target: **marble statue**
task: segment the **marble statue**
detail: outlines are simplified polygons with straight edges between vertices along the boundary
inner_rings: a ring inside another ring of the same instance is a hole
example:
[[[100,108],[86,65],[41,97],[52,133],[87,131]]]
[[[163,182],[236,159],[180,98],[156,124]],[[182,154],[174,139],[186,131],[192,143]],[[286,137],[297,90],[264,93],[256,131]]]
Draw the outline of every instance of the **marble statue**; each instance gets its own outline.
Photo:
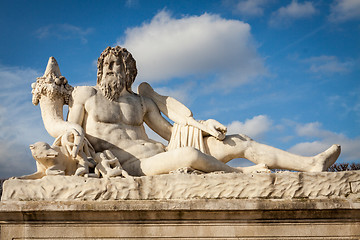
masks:
[[[192,169],[207,173],[216,171],[245,173],[258,172],[267,172],[271,169],[284,169],[307,172],[317,172],[326,171],[337,159],[340,153],[340,145],[333,145],[325,151],[313,157],[306,157],[297,155],[259,143],[242,134],[226,135],[226,127],[215,120],[198,121],[194,119],[191,111],[176,99],[156,93],[148,83],[141,83],[138,89],[138,93],[134,93],[131,87],[137,74],[136,63],[132,55],[124,48],[118,46],[114,48],[109,47],[104,50],[98,60],[97,86],[81,86],[73,88],[61,74],[56,60],[51,57],[43,77],[38,78],[32,86],[33,90],[33,104],[40,104],[41,112],[45,127],[49,134],[55,138],[54,146],[46,146],[46,151],[54,150],[65,156],[54,162],[54,155],[40,157],[33,150],[33,155],[39,165],[37,174],[29,175],[33,178],[40,178],[45,175],[56,173],[68,175],[87,176],[91,177],[142,176],[165,174],[178,169]],[[235,158],[245,158],[255,163],[253,167],[231,167],[225,163]],[[169,142],[167,146],[148,138],[144,127],[144,123]],[[64,120],[62,108],[65,103],[69,105],[68,118]],[[174,125],[168,122],[161,114],[162,113],[174,122]],[[51,166],[44,164],[48,160]],[[36,143],[34,148],[39,148]]]

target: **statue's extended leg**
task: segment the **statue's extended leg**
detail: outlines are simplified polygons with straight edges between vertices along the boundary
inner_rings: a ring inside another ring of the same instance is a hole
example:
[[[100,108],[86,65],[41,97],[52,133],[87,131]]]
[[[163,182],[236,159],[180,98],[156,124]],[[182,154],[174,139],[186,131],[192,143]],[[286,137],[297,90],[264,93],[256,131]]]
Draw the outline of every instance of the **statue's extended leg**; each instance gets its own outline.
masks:
[[[161,153],[151,157],[141,160],[140,167],[136,165],[136,162],[131,163],[129,164],[125,163],[122,167],[132,175],[153,175],[166,174],[174,170],[181,168],[189,167],[195,169],[205,172],[223,171],[226,172],[242,172],[242,169],[233,168],[229,166],[224,163],[219,161],[215,158],[209,155],[205,154],[194,148],[188,147],[184,147]]]
[[[245,158],[257,164],[265,164],[272,169],[285,169],[298,171],[315,172],[326,171],[337,159],[340,153],[340,145],[332,145],[329,149],[313,157],[305,157],[294,154],[269,146],[257,142],[244,135],[230,135],[225,138],[224,141],[220,141],[212,137],[205,138],[205,143],[210,154],[219,160],[225,163],[235,158]]]

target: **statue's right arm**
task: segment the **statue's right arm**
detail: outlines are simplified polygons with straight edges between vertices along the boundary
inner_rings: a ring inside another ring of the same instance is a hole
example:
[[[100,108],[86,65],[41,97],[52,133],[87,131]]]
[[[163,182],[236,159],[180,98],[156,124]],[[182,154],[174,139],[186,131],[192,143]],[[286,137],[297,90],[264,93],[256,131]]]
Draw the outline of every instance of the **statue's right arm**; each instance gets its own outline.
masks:
[[[85,113],[85,104],[88,99],[96,93],[96,90],[92,87],[80,86],[82,87],[76,87],[72,93],[72,98],[70,102],[69,107],[68,121],[70,122],[79,124],[82,127]]]
[[[69,134],[73,134],[74,138],[74,146],[72,147],[71,154],[74,157],[76,157],[84,141],[85,133],[83,128],[83,124],[85,112],[85,104],[88,99],[96,93],[95,89],[91,87],[76,87],[72,93],[72,97],[70,101],[69,107],[69,111],[67,121],[70,123],[75,123],[74,129],[70,129]]]

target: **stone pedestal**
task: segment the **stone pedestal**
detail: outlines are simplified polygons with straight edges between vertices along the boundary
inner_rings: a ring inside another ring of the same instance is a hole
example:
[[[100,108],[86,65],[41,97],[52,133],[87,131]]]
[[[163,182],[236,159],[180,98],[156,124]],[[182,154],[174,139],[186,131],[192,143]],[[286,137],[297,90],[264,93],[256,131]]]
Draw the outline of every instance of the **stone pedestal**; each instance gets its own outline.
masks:
[[[47,177],[40,180],[10,180],[5,183],[0,209],[1,239],[147,239],[309,239],[360,239],[360,171],[338,173],[290,173],[268,174],[221,174],[193,175],[179,174],[126,179],[91,179],[71,177]]]
[[[161,239],[255,239],[360,239],[360,202],[341,200],[255,200],[213,199],[207,200],[199,199],[197,200],[129,200],[98,202],[91,201],[83,202],[20,202],[2,203],[0,208],[1,230],[1,239]]]

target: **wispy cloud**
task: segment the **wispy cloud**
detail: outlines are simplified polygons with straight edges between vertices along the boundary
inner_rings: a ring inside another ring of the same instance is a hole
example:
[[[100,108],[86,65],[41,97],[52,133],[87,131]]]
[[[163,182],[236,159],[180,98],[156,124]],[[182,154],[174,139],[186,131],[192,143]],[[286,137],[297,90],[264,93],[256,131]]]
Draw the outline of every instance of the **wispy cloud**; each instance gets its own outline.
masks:
[[[233,11],[235,13],[243,15],[241,16],[246,16],[253,17],[262,16],[264,13],[264,9],[266,5],[270,3],[270,1],[268,0],[239,0],[235,5]]]
[[[304,62],[310,64],[309,71],[315,74],[325,75],[329,75],[337,73],[345,73],[350,72],[352,68],[354,65],[354,61],[340,61],[336,56],[332,56],[322,55],[323,56],[318,56],[309,58],[304,60]]]
[[[126,0],[125,5],[126,7],[130,8],[137,7],[139,5],[139,1],[137,0]]]
[[[39,28],[36,32],[37,37],[41,39],[53,37],[60,39],[66,40],[71,39],[80,39],[82,43],[87,43],[87,36],[93,32],[94,30],[91,28],[84,29],[80,27],[69,24],[52,24]]]
[[[333,144],[340,144],[342,147],[342,151],[341,158],[347,161],[352,161],[360,159],[360,154],[359,150],[360,146],[360,136],[354,138],[350,138],[345,135],[341,133],[336,133],[322,128],[322,124],[318,122],[311,122],[313,123],[301,124],[296,125],[296,132],[298,136],[311,138],[316,140],[302,142],[297,144],[290,148],[289,151],[298,154],[310,156],[317,154],[320,152],[325,150]]]
[[[355,114],[353,118],[360,124],[360,96],[359,91],[360,93],[360,87],[356,87],[350,91],[348,91],[344,94],[333,95],[328,97],[327,102],[332,108],[335,111],[341,111],[341,116],[344,117],[350,117],[349,114]]]
[[[293,42],[289,43],[289,44],[284,46],[283,48],[279,50],[274,54],[271,56],[269,57],[275,57],[280,54],[287,51],[292,48],[293,48],[301,43],[306,40],[313,37],[313,36],[317,34],[321,31],[326,28],[326,25],[323,25],[319,27],[304,35],[298,39]]]
[[[150,23],[145,23],[139,27],[127,29],[125,37],[123,41],[117,43],[126,46],[137,60],[139,75],[139,79],[151,82],[163,82],[174,78],[204,75],[207,82],[207,87],[215,89],[224,88],[230,89],[250,81],[256,77],[263,76],[266,72],[263,59],[258,55],[256,47],[251,35],[249,25],[241,21],[224,19],[217,15],[209,14],[204,14],[200,16],[188,16],[178,19],[172,18],[169,13],[165,11],[161,11],[152,19]],[[211,82],[209,75],[213,75],[212,84]]]
[[[41,74],[34,70],[29,68],[9,67],[0,65],[0,81],[3,85],[0,89],[0,163],[1,167],[0,173],[0,178],[4,178],[26,174],[28,174],[35,170],[36,166],[35,161],[32,157],[28,145],[37,141],[53,141],[47,134],[42,124],[41,116],[38,107],[33,106],[31,100],[31,83],[35,81]]]
[[[299,3],[295,0],[291,0],[293,1],[288,5],[284,7],[279,8],[277,11],[273,12],[271,17],[269,21],[269,25],[273,27],[286,27],[290,26],[293,21],[300,19],[308,18],[312,16],[316,13],[316,10],[312,2],[307,2]]]
[[[343,22],[352,20],[356,20],[360,19],[360,1],[358,0],[335,0],[331,6],[331,12],[329,18],[330,22]]]

